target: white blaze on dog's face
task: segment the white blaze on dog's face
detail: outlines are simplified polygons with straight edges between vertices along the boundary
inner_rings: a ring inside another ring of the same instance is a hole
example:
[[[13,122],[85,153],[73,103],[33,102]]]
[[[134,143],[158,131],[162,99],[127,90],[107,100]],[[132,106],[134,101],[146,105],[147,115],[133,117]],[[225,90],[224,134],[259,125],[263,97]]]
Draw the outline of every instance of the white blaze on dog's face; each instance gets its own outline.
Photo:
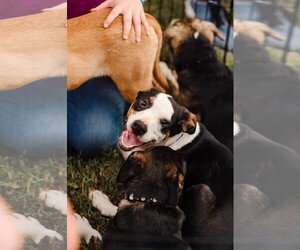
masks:
[[[120,137],[118,145],[124,151],[131,151],[136,148],[144,149],[154,145],[160,144],[172,137],[181,133],[193,134],[195,132],[197,120],[196,116],[183,107],[176,103],[173,98],[169,95],[159,92],[155,89],[151,89],[151,90],[139,93],[135,101],[131,106],[126,117],[128,118],[123,132]]]

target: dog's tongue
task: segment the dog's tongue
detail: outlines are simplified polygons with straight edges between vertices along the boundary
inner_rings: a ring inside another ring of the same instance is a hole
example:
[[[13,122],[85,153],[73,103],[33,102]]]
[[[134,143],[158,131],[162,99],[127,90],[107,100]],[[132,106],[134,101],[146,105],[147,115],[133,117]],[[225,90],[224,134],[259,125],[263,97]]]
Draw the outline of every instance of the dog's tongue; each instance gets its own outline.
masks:
[[[119,145],[123,150],[127,150],[128,151],[132,149],[142,145],[143,143],[131,132],[126,130],[124,131],[123,131],[119,139]]]

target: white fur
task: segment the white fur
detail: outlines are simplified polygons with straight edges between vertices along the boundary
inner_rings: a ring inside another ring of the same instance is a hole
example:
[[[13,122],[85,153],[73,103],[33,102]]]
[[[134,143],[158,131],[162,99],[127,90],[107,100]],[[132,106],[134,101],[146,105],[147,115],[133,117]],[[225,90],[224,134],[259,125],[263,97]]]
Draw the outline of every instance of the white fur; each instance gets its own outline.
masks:
[[[79,214],[75,213],[74,216],[75,221],[80,235],[83,237],[87,244],[88,244],[90,240],[93,236],[96,238],[100,238],[98,239],[102,240],[102,236],[101,235],[97,230],[93,229],[89,222],[85,217],[81,217]]]
[[[15,213],[14,215],[16,219],[17,225],[20,230],[26,237],[31,239],[37,244],[39,244],[42,239],[47,236],[51,238],[57,238],[57,239],[62,241],[64,237],[57,232],[53,230],[48,229],[40,223],[37,219],[30,217],[25,217],[24,215],[18,214]]]
[[[185,0],[185,14],[187,18],[195,18],[196,16],[196,14],[191,4],[191,1],[193,0]]]
[[[197,123],[195,132],[191,135],[187,133],[181,133],[169,138],[161,144],[160,145],[169,147],[176,151],[177,150],[181,149],[181,148],[190,143],[199,135],[200,131],[200,127],[199,123]]]
[[[147,125],[147,132],[143,135],[138,137],[140,141],[146,143],[152,141],[156,143],[160,143],[166,136],[161,132],[162,127],[160,123],[160,119],[165,119],[170,121],[174,113],[173,107],[169,99],[170,95],[159,93],[156,97],[153,103],[151,108],[143,110],[144,111],[137,112],[133,114],[128,117],[127,126],[127,130],[131,131],[131,127],[133,123],[137,120],[141,121]]]
[[[198,31],[194,33],[194,39],[197,39],[198,38],[200,33]]]
[[[234,122],[233,126],[234,124],[233,129],[233,134],[234,136],[238,135],[240,131],[240,127],[238,123],[236,122]]]
[[[65,215],[67,214],[67,194],[57,190],[50,190],[46,191],[42,191],[39,195],[39,198],[44,201],[46,206],[49,207],[53,208]]]
[[[107,195],[103,193],[104,192],[97,190],[95,190],[90,192],[89,197],[92,201],[92,205],[98,209],[101,213],[103,215],[112,217],[117,213],[118,207],[112,204]]]
[[[160,62],[159,64],[162,75],[166,78],[168,82],[172,84],[172,88],[175,89],[179,89],[179,85],[176,78],[176,72],[175,75],[165,62],[161,61]]]

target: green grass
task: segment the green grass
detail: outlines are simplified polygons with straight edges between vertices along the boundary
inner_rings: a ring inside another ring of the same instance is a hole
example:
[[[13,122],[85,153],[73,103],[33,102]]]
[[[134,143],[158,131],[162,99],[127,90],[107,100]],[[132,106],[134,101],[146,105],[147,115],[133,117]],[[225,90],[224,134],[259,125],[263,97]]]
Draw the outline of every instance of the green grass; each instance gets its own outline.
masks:
[[[11,207],[14,212],[33,217],[39,220],[41,224],[50,229],[57,231],[65,237],[66,235],[66,216],[62,215],[54,209],[45,207],[44,203],[38,198],[40,191],[47,189],[54,189],[66,192],[66,182],[67,172],[65,159],[60,159],[28,160],[24,155],[19,157],[0,157],[0,193]],[[29,240],[25,244],[24,250],[38,249],[36,245],[33,241]]]
[[[286,65],[290,66],[291,67],[297,71],[300,71],[300,54],[299,52],[290,51],[287,55]],[[283,51],[279,49],[273,47],[267,46],[266,48],[269,53],[271,58],[275,61],[277,62],[281,62]]]
[[[121,188],[116,182],[116,176],[123,161],[117,150],[112,150],[96,158],[86,160],[79,156],[73,156],[68,158],[68,194],[73,205],[75,212],[87,218],[92,226],[102,234],[104,233],[110,218],[106,218],[100,215],[100,212],[92,206],[88,196],[90,191],[95,189],[100,190],[107,194],[112,202],[117,205],[122,195]],[[86,249],[87,245],[82,240],[82,249]]]

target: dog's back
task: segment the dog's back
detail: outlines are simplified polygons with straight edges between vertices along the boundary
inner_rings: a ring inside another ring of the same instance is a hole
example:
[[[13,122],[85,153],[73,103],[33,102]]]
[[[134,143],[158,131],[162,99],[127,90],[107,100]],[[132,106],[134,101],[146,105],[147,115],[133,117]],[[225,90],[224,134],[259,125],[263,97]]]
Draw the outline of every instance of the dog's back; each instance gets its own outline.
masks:
[[[181,44],[175,56],[174,61],[176,71],[178,75],[178,80],[180,87],[180,93],[175,98],[181,105],[185,106],[194,113],[201,115],[201,121],[214,136],[225,145],[231,149],[233,144],[232,139],[233,99],[233,77],[232,73],[226,65],[218,61],[215,49],[203,35],[199,34],[198,38],[192,37]]]

